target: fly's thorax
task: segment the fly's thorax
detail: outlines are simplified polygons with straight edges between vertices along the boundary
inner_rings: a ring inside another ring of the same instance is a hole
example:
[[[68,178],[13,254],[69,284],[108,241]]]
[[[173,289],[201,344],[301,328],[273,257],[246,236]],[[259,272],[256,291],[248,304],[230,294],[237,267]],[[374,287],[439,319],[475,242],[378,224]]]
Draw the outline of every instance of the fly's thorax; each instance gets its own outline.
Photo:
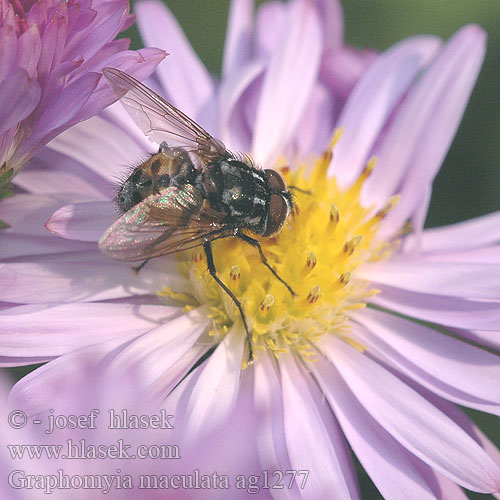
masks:
[[[269,202],[271,194],[269,183],[263,172],[241,161],[234,159],[222,159],[206,167],[203,176],[203,190],[212,207],[227,214],[226,224],[244,229],[248,229],[258,234],[262,234],[265,230]]]

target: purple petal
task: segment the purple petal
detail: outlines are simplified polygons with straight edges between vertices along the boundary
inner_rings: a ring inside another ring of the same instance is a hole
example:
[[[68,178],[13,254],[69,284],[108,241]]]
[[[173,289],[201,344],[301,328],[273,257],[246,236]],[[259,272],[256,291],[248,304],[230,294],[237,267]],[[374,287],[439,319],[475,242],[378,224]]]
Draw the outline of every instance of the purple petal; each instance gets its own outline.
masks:
[[[112,202],[90,202],[68,205],[63,207],[56,211],[46,223],[46,228],[53,233],[65,238],[73,240],[93,242],[97,242],[103,234],[106,229],[113,224],[117,217],[116,212],[116,208]]]
[[[485,299],[498,300],[498,294],[500,279],[500,268],[495,264],[484,264],[457,262],[434,262],[423,259],[400,258],[374,264],[365,264],[357,270],[361,279],[365,279],[375,283],[396,287],[405,290],[427,294],[474,299]]]
[[[50,148],[66,155],[76,160],[108,181],[109,186],[126,170],[124,166],[145,157],[145,150],[128,133],[112,123],[100,117],[93,117],[88,122],[76,125],[59,136],[50,143]],[[113,190],[109,188],[110,198]],[[151,144],[149,152],[154,149]],[[106,136],[105,142],[101,139]]]
[[[250,61],[252,47],[251,47],[253,27],[253,22],[254,0],[232,0],[230,5],[229,16],[224,47],[224,53],[222,67],[223,80],[239,70]]]
[[[470,250],[458,251],[447,253],[444,252],[424,255],[426,259],[438,262],[441,261],[458,262],[481,263],[500,264],[500,245],[481,248],[477,248]]]
[[[35,78],[37,74],[37,66],[41,53],[41,42],[39,30],[37,25],[33,24],[19,37],[17,44],[17,55],[16,66],[25,69],[30,79],[31,78]]]
[[[436,498],[430,487],[415,467],[410,453],[406,450],[375,421],[355,397],[340,377],[334,367],[322,359],[310,365],[314,375],[332,408],[352,449],[385,500],[397,499],[414,500],[432,499]]]
[[[286,19],[287,7],[283,2],[275,0],[263,3],[259,6],[257,11],[255,43],[255,55],[257,60],[262,59],[267,60],[279,44],[281,40],[281,35]]]
[[[78,303],[57,305],[49,304],[25,305],[11,308],[3,312],[0,318],[1,356],[28,360],[39,357],[48,358],[65,354],[82,347],[134,335],[139,335],[162,324],[168,316],[179,309],[160,305],[142,305],[110,303]]]
[[[97,15],[92,24],[86,30],[82,31],[68,41],[65,51],[65,59],[69,60],[81,57],[85,60],[89,59],[107,43],[114,39],[121,30],[124,23],[128,15],[129,7],[127,2],[120,0],[112,0],[100,3],[97,9]]]
[[[397,190],[401,195],[401,201],[383,223],[387,230],[400,226],[414,211],[424,192],[428,189],[444,158],[454,136],[480,69],[485,49],[485,32],[476,26],[467,26],[454,35],[433,61],[427,70],[406,98],[400,109],[395,116],[377,154],[380,167],[374,170],[373,174],[364,187],[367,203],[376,202],[382,203]]]
[[[383,354],[398,370],[424,386],[446,398],[459,404],[491,413],[500,414],[500,389],[496,382],[500,377],[500,367],[497,356],[486,351],[419,324],[375,310],[366,309],[362,314],[353,314],[353,318],[367,329],[366,335],[361,329],[362,342],[370,348]]]
[[[248,102],[244,97],[245,93],[250,87],[256,83],[263,73],[264,69],[263,63],[253,62],[247,65],[239,72],[231,75],[221,83],[220,92],[220,138],[231,149],[237,151],[248,151],[251,146],[251,135],[252,131],[249,129],[245,114],[244,109]]]
[[[4,81],[0,83],[0,134],[24,119],[32,112],[39,102],[41,94],[41,89],[37,82],[29,77],[25,70],[21,68],[16,68]]]
[[[337,0],[315,0],[315,2],[318,7],[320,14],[320,18],[322,22],[325,45],[326,50],[331,50],[333,51],[341,48],[343,43],[343,15],[341,3]]]
[[[51,105],[44,111],[35,127],[33,134],[40,138],[48,134],[52,131],[68,123],[88,100],[102,75],[95,73],[89,73],[80,79],[64,88]]]
[[[257,438],[257,444],[260,461],[264,470],[291,470],[290,460],[288,456],[285,438],[283,415],[283,405],[281,399],[281,388],[275,363],[267,352],[261,352],[258,357],[258,361],[255,365],[254,372],[254,403],[258,425]],[[294,482],[291,492],[289,489],[281,490],[274,496],[278,500],[297,498],[298,493],[297,486]]]
[[[256,118],[252,148],[252,156],[265,167],[269,167],[276,156],[284,147],[294,132],[309,100],[317,77],[322,49],[322,35],[317,11],[310,2],[300,0],[290,4],[290,8],[287,17],[280,44],[272,54],[264,79]]]
[[[174,105],[193,118],[198,119],[200,111],[213,97],[214,87],[211,77],[189,43],[178,23],[167,8],[160,2],[153,0],[142,0],[136,4],[137,21],[141,35],[146,45],[167,49],[170,54],[166,63],[157,69],[157,74],[163,87],[168,93],[168,97]]]
[[[162,304],[163,315],[148,332],[129,343],[111,362],[109,368],[119,373],[134,370],[140,377],[140,385],[145,390],[163,376],[186,354],[197,341],[206,328],[206,320],[197,309],[185,314],[180,315],[180,308],[174,307],[166,307]],[[139,309],[136,314],[140,316],[141,310]],[[124,317],[125,322],[129,320]],[[168,395],[164,393],[164,398]]]
[[[418,293],[388,286],[381,286],[381,293],[371,299],[372,304],[412,317],[451,327],[490,330],[498,330],[500,323],[500,303],[496,302],[475,301],[459,297],[440,296],[430,293]]]
[[[365,355],[340,340],[333,337],[324,338],[321,346],[324,353],[336,367],[344,380],[360,402],[376,421],[405,447],[423,461],[457,483],[472,490],[486,493],[500,490],[500,470],[476,442],[448,417],[396,377]]]
[[[500,241],[500,212],[495,212],[470,220],[438,228],[427,229],[423,232],[421,244],[421,249],[425,252],[452,251],[475,248]]]
[[[119,69],[133,76],[139,80],[142,80],[151,74],[166,55],[164,51],[156,48],[147,48],[134,51],[123,51],[112,55],[106,58],[102,58],[98,66],[98,70],[101,71],[103,67],[111,67]],[[83,121],[102,111],[105,107],[116,101],[116,95],[109,86],[105,79],[101,79],[96,88],[88,100],[75,116],[73,120]]]
[[[235,325],[219,344],[208,360],[200,369],[198,376],[189,381],[189,390],[185,390],[185,398],[181,403],[181,407],[177,410],[183,423],[183,429],[188,442],[194,442],[198,439],[208,435],[221,426],[230,416],[238,395],[241,366],[245,344],[245,338],[239,325]]]
[[[495,349],[500,349],[500,330],[498,329],[494,331],[467,330],[466,330],[456,328],[451,330],[452,332],[467,339],[471,340],[476,343],[494,348]],[[498,320],[496,324],[499,324]]]
[[[0,27],[0,82],[4,81],[14,68],[17,51],[17,39],[13,24],[11,25],[7,25]]]
[[[361,78],[350,95],[338,121],[338,126],[344,130],[341,139],[335,148],[335,155],[330,168],[343,187],[355,180],[369,159],[376,141],[388,119],[401,98],[405,94],[419,72],[435,53],[440,44],[439,38],[428,36],[419,36],[402,41],[380,55]]]
[[[4,234],[14,233],[35,236],[50,236],[44,225],[47,219],[51,216],[54,211],[71,202],[77,202],[85,198],[85,196],[66,194],[35,195],[19,193],[14,196],[3,199],[0,204],[2,219],[9,223],[10,229],[2,230]]]
[[[301,492],[303,498],[309,500],[328,498],[335,492],[335,500],[358,498],[357,487],[349,454],[337,424],[315,385],[307,372],[298,365],[291,355],[281,357],[279,364],[282,384],[285,436],[292,469],[296,470],[311,471],[304,488]]]
[[[106,183],[102,177],[91,171],[79,162],[65,155],[53,151],[47,147],[39,151],[30,163],[30,168],[22,171],[15,177],[15,184],[27,191],[37,195],[43,195],[54,196],[59,199],[74,202],[91,199],[100,200],[108,200],[115,194],[110,183]],[[56,195],[53,193],[66,193],[69,187],[74,194],[70,195]],[[47,213],[46,221],[51,214]],[[62,206],[58,205],[53,211]]]
[[[61,356],[30,373],[19,381],[13,388],[9,397],[9,401],[12,407],[19,408],[32,415],[48,409],[53,406],[54,399],[60,390],[61,382],[72,377],[84,363],[90,366],[96,366],[114,349],[127,342],[131,337],[121,336],[120,337],[97,344],[85,347]]]
[[[0,300],[15,303],[51,303],[86,302],[116,299],[141,295],[154,295],[165,286],[167,276],[160,274],[152,268],[145,267],[138,275],[129,264],[112,261],[95,250],[81,255],[68,254],[51,256],[42,256],[34,262],[0,264]]]

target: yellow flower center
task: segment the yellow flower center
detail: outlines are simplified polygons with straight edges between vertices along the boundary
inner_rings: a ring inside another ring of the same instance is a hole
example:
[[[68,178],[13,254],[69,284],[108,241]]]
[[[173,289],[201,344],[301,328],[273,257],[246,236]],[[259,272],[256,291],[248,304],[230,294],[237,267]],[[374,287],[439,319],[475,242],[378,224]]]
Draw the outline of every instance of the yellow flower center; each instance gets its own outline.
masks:
[[[263,264],[256,248],[236,238],[227,238],[213,242],[213,252],[217,274],[241,302],[251,334],[257,360],[259,348],[270,350],[277,356],[292,350],[303,356],[309,356],[313,353],[312,344],[324,334],[333,334],[348,338],[349,330],[349,312],[363,307],[377,291],[367,282],[356,278],[356,268],[364,262],[386,259],[400,242],[395,239],[388,241],[377,238],[377,230],[382,219],[397,202],[398,197],[391,197],[383,209],[375,213],[373,207],[364,207],[360,201],[360,193],[363,183],[373,170],[375,158],[370,161],[354,184],[346,189],[339,188],[335,178],[326,176],[332,155],[327,151],[311,166],[302,165],[293,171],[285,167],[281,169],[282,175],[294,194],[294,209],[279,234],[271,238],[259,238],[264,254],[277,273],[297,294],[294,298],[289,291]],[[208,273],[205,255],[201,247],[179,255],[181,273],[191,282],[191,295],[181,294],[167,287],[158,293],[190,308],[197,304],[208,304],[211,312],[209,316],[213,324],[210,334],[219,338],[225,335],[232,324],[241,321],[239,312],[232,300]],[[242,324],[241,335],[246,335]]]

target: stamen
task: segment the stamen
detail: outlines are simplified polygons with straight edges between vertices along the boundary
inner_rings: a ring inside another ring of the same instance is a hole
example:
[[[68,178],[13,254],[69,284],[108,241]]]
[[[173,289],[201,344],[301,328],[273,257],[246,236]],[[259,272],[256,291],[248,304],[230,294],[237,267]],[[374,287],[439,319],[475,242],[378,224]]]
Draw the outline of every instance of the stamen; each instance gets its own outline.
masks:
[[[319,285],[315,285],[310,291],[308,295],[307,296],[307,301],[311,304],[317,302],[320,296],[321,292],[320,286]]]
[[[315,253],[311,251],[308,255],[307,257],[306,264],[310,269],[312,269],[316,266],[317,262],[317,258]]]
[[[347,256],[351,256],[356,248],[361,243],[362,239],[363,239],[361,235],[357,235],[359,236],[356,236],[346,243],[345,244],[343,248],[343,253],[347,255]]]
[[[241,276],[241,274],[240,267],[237,265],[233,265],[230,271],[230,278],[234,281],[236,281],[240,280]]]
[[[274,304],[275,300],[273,295],[268,294],[265,298],[261,303],[259,307],[260,311],[263,312],[267,312]]]
[[[334,228],[338,223],[340,219],[340,216],[339,211],[336,205],[335,204],[331,204],[330,209],[330,221],[333,225]]]
[[[192,261],[195,263],[200,263],[204,260],[204,256],[202,250],[193,252],[192,257]]]
[[[400,198],[400,195],[395,195],[390,198],[383,208],[377,212],[376,217],[380,219],[384,218],[399,202]]]

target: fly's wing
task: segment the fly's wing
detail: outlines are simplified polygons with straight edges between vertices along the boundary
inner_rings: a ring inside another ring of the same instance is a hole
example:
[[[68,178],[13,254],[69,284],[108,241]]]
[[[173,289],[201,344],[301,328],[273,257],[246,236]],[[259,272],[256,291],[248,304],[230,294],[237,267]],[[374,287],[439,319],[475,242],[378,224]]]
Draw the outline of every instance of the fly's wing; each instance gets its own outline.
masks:
[[[137,261],[169,254],[199,246],[204,242],[224,237],[232,234],[227,228],[212,217],[203,213],[203,200],[199,192],[192,185],[188,184],[182,188],[172,186],[162,190],[159,194],[150,195],[119,218],[104,234],[99,242],[99,249],[105,254],[113,258],[126,261]]]
[[[227,156],[228,152],[223,144],[212,136],[187,116],[146,86],[129,75],[119,70],[112,68],[104,68],[103,73],[120,101],[136,123],[150,140],[159,144],[164,141],[170,146],[183,148],[198,155],[202,160],[217,156]]]

